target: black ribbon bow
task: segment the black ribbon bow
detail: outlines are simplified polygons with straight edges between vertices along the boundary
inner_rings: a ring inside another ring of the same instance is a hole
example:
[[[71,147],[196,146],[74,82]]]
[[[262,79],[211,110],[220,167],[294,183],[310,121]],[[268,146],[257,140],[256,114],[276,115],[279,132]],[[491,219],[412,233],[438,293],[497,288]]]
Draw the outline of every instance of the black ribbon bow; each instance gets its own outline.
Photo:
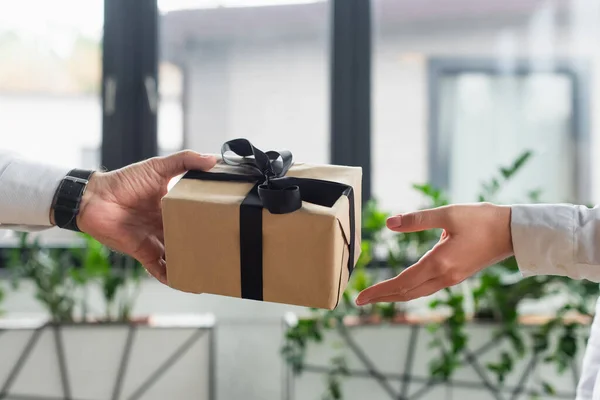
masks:
[[[242,202],[240,208],[240,257],[241,279],[241,298],[263,301],[262,216],[262,209],[265,208],[273,214],[284,214],[293,212],[301,208],[303,201],[331,208],[341,196],[347,196],[349,200],[350,231],[348,267],[350,277],[354,267],[355,247],[355,211],[354,192],[352,186],[330,181],[306,178],[287,177],[286,174],[293,164],[292,152],[286,151],[278,152],[272,151],[264,152],[253,146],[247,139],[235,139],[225,143],[221,150],[223,162],[229,165],[242,167],[248,174],[206,172],[202,171],[190,171],[184,175],[183,179],[255,183]]]

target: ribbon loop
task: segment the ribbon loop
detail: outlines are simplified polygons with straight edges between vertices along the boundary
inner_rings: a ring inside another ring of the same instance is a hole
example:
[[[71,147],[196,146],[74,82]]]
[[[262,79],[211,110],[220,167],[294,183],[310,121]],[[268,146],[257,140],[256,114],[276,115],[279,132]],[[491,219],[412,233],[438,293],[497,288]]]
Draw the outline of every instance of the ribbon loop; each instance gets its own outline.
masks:
[[[237,139],[226,142],[222,147],[222,157],[225,163],[231,165],[247,167],[253,170],[255,174],[263,176],[259,181],[258,194],[264,207],[274,214],[281,214],[293,212],[301,208],[302,200],[300,192],[300,188],[296,185],[273,185],[272,182],[276,179],[284,177],[287,172],[292,165],[293,161],[292,153],[288,151],[277,152],[273,151],[264,152],[254,146],[247,139]]]
[[[246,139],[235,139],[225,143],[221,150],[223,161],[229,165],[246,167],[261,175],[268,181],[272,178],[277,178],[285,176],[285,175],[293,163],[293,157],[291,152],[287,151],[278,152],[272,151],[264,152],[254,146]]]
[[[272,188],[265,184],[263,184],[258,186],[258,194],[262,202],[263,207],[273,214],[284,214],[294,212],[302,207],[302,201],[300,192],[300,188],[296,185],[287,186],[283,188]]]

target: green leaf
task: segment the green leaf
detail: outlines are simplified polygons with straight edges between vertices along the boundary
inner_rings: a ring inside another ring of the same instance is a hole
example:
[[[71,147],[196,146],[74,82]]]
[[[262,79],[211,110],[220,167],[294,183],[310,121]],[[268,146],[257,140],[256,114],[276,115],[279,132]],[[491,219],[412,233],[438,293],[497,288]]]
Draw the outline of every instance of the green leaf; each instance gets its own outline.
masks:
[[[390,320],[394,318],[397,313],[396,307],[395,303],[380,303],[376,305],[376,311],[385,319]]]
[[[505,179],[509,179],[513,177],[526,163],[532,155],[532,151],[526,151],[520,155],[513,163],[510,167],[506,168],[501,168],[501,173]]]
[[[515,350],[520,357],[524,356],[526,351],[525,344],[521,335],[517,327],[511,326],[505,333],[512,345]]]
[[[446,304],[451,307],[455,307],[462,308],[464,297],[462,294],[454,294],[456,295],[452,295],[447,301]]]
[[[103,281],[103,285],[102,287],[104,296],[107,302],[111,303],[115,300],[117,292],[120,287],[124,285],[125,282],[124,277],[116,274],[111,274],[104,277]]]
[[[352,280],[351,284],[352,288],[358,292],[360,292],[370,287],[373,283],[371,274],[363,269],[357,269],[353,274]]]
[[[357,262],[356,269],[361,269],[369,265],[372,261],[372,244],[370,240],[363,240],[361,243],[361,253]]]
[[[5,297],[5,293],[4,288],[0,286],[0,304],[2,303]],[[3,311],[0,307],[0,317],[3,313]]]
[[[428,332],[432,334],[438,332],[441,326],[439,324],[435,324],[431,323],[433,324],[428,324],[426,328]]]
[[[543,352],[547,350],[548,348],[549,343],[547,334],[545,334],[541,332],[537,332],[532,335],[533,341],[533,351],[538,354]]]
[[[541,197],[542,191],[541,189],[536,189],[528,192],[527,197],[531,203],[538,203],[541,201]]]
[[[545,394],[551,395],[555,395],[556,393],[556,392],[553,386],[549,383],[545,381],[544,381],[540,384],[542,384],[542,389]]]
[[[488,363],[486,366],[490,371],[496,374],[499,383],[504,383],[505,379],[508,374],[513,368],[513,360],[511,356],[508,352],[501,352],[501,360],[497,363]]]
[[[378,208],[377,201],[372,199],[364,206],[362,216],[362,233],[363,241],[373,240],[377,238],[381,231],[383,231],[386,227],[386,222],[389,215]]]
[[[103,276],[109,273],[111,268],[110,255],[110,251],[103,245],[94,239],[87,235],[84,235],[86,246],[83,264],[83,268],[88,276],[92,277],[97,276]]]
[[[429,308],[431,309],[435,309],[444,304],[442,302],[440,299],[433,299],[429,304]]]

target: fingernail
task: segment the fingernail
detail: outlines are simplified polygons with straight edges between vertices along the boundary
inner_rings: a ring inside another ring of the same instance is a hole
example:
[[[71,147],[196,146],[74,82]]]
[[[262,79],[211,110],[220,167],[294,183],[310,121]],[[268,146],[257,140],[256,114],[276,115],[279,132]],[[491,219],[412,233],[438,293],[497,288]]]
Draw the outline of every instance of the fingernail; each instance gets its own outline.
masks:
[[[160,279],[161,283],[165,284],[166,286],[168,283],[166,269],[166,261],[163,259],[159,260],[159,262],[162,269],[160,273]]]
[[[364,305],[368,303],[369,299],[363,296],[361,296],[359,295],[355,301],[358,306],[360,306]]]
[[[387,222],[387,226],[390,228],[397,228],[401,226],[402,224],[402,219],[401,215],[397,215],[399,216],[395,216],[388,218]]]

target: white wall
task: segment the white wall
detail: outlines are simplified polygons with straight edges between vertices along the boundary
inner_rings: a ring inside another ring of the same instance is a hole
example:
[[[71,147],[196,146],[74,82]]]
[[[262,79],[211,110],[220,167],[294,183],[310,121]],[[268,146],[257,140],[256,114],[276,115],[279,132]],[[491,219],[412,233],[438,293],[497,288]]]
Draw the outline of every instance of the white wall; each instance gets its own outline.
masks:
[[[328,65],[324,37],[322,41],[301,42],[271,41],[266,44],[250,42],[198,47],[188,54],[186,87],[188,136],[186,146],[199,151],[218,153],[222,144],[228,140],[239,137],[249,138],[257,147],[267,150],[287,149],[292,150],[296,160],[305,162],[326,163],[329,159],[329,104]]]

